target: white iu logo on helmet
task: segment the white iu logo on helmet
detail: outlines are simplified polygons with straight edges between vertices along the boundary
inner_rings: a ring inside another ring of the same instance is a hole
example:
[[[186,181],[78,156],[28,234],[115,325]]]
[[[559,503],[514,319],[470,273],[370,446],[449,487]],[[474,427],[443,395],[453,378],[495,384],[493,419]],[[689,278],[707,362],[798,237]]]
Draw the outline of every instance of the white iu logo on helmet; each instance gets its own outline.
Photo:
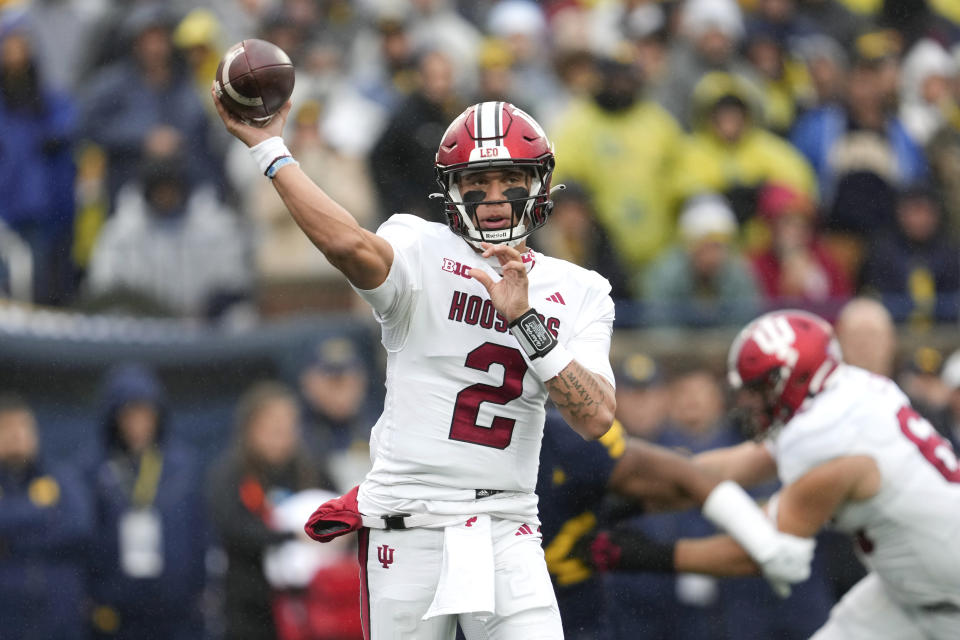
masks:
[[[791,369],[795,366],[799,355],[794,345],[797,336],[785,316],[775,316],[760,320],[755,328],[754,339],[760,349],[766,354],[774,356]]]

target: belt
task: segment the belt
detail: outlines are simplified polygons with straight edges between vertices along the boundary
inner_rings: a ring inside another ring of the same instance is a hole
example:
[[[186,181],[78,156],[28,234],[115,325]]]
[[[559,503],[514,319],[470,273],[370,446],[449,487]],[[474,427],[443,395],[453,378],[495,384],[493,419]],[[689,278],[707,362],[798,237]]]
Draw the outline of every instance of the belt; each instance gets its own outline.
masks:
[[[449,522],[458,516],[453,515],[419,514],[402,513],[380,516],[374,516],[362,515],[362,522],[364,527],[378,529],[395,530],[399,530],[436,525],[446,522]]]
[[[377,516],[361,515],[364,527],[377,529],[398,530],[435,525],[448,522],[457,515],[418,514],[399,513],[389,515]],[[482,489],[475,490],[476,499],[481,499],[504,492],[502,490]]]

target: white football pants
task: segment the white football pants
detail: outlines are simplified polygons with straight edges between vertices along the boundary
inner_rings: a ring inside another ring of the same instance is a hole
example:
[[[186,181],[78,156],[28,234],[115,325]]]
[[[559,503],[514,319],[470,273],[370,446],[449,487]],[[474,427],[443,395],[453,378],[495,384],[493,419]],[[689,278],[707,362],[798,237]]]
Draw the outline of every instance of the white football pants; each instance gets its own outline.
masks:
[[[826,624],[812,636],[810,640],[875,640],[881,638],[885,640],[948,640],[960,637],[960,611],[924,611],[915,607],[905,607],[890,598],[880,578],[874,573],[869,573],[847,592],[837,605],[833,608]]]
[[[468,613],[444,615],[422,620],[434,598],[440,577],[444,546],[444,530],[420,528],[401,530],[363,529],[360,533],[361,600],[365,640],[453,640],[458,620],[468,640],[561,640],[563,636],[560,615],[540,544],[541,536],[534,526],[492,517],[491,527],[494,557],[494,587],[496,595],[496,611],[491,615]]]

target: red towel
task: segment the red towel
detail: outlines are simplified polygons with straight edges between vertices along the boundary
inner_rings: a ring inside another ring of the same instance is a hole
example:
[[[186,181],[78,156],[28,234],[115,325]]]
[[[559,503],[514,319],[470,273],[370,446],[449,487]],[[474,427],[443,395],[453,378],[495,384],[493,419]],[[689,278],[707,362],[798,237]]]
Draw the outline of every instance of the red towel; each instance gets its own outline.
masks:
[[[309,518],[304,528],[309,537],[320,542],[328,542],[340,536],[357,530],[362,527],[362,518],[358,508],[357,496],[359,487],[356,486],[343,496],[328,501],[319,507]]]

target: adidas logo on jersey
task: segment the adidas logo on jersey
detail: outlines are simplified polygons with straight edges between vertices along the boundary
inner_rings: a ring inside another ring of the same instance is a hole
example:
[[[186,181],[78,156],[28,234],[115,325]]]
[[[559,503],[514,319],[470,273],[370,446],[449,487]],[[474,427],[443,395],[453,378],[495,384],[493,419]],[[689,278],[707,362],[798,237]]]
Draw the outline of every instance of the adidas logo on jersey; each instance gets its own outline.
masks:
[[[529,524],[524,524],[520,526],[514,536],[528,535],[532,535],[533,531]]]
[[[565,301],[559,292],[555,292],[555,293],[547,297],[546,300],[549,301],[561,304],[561,305],[565,305]]]

